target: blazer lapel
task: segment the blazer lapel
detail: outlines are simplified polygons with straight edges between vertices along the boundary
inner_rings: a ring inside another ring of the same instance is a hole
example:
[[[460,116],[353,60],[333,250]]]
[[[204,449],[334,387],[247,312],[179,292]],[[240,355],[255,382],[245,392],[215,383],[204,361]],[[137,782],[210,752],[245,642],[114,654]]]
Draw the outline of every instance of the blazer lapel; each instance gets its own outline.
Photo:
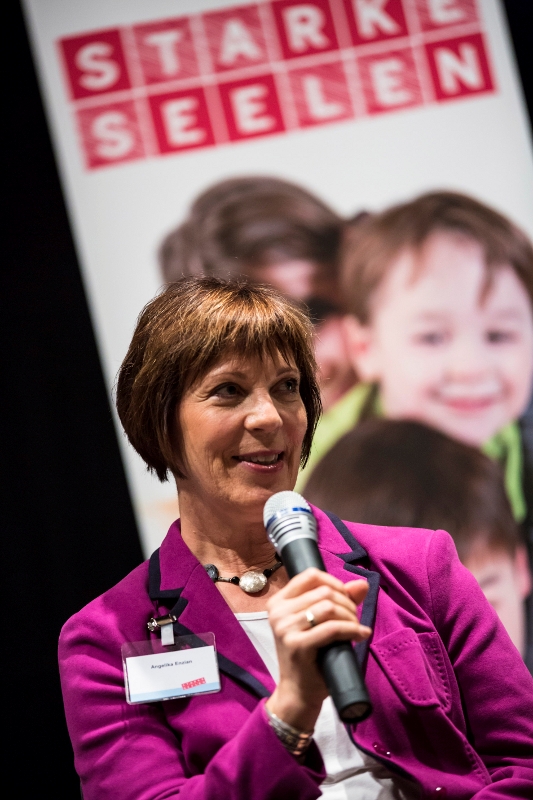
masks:
[[[317,508],[312,508],[318,523],[318,543],[327,571],[344,582],[352,580],[352,576],[346,576],[346,572],[365,578],[369,584],[369,591],[363,603],[360,618],[361,623],[373,628],[376,613],[380,579],[379,573],[368,569],[363,565],[369,561],[368,553],[356,539],[345,524],[335,515],[329,512],[324,512]],[[369,639],[356,644],[355,651],[359,664],[363,665],[368,653]],[[332,525],[336,534],[332,536]]]
[[[173,524],[159,551],[153,554],[150,565],[150,595],[153,600],[160,600],[178,620],[174,624],[175,636],[214,632],[219,670],[244,685],[259,697],[268,697],[275,690],[275,684],[267,668],[230,608],[201,565],[182,540],[178,522]]]

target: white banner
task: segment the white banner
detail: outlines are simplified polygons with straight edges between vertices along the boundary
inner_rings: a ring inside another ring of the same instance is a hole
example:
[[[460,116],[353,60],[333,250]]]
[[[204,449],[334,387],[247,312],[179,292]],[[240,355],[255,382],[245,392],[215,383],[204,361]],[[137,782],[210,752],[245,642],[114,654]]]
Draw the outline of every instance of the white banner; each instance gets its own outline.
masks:
[[[265,174],[293,181],[317,194],[341,213],[380,208],[432,188],[462,190],[501,210],[533,235],[533,161],[525,114],[503,10],[498,0],[281,0],[236,5],[220,0],[119,0],[23,0],[107,381],[110,391],[140,310],[162,285],[155,254],[163,237],[184,218],[193,199],[210,185],[228,176]],[[145,553],[157,547],[176,513],[175,488],[151,478],[121,433],[120,438]]]

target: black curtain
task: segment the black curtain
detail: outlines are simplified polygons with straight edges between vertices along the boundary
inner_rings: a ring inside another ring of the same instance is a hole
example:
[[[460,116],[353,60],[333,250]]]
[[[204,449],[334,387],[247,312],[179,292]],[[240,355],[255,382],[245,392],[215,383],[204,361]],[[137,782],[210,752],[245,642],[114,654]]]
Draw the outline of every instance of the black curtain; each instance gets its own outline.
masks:
[[[16,0],[10,0],[4,10],[4,45],[11,57],[3,77],[6,94],[4,119],[7,226],[7,257],[2,270],[3,290],[1,374],[3,382],[2,444],[4,501],[2,514],[5,598],[3,631],[8,669],[4,685],[10,714],[4,735],[11,745],[5,774],[18,797],[79,798],[79,787],[63,715],[56,663],[56,643],[61,625],[75,611],[119,580],[143,559],[91,323],[20,6]],[[533,77],[529,64],[533,4],[511,0],[505,3],[530,113],[533,109]]]

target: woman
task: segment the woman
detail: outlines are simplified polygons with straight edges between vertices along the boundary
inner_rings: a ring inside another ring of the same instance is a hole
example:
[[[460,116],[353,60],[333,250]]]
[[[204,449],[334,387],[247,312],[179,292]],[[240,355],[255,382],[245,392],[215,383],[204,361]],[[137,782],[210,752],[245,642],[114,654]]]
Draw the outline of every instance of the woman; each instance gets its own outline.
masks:
[[[305,315],[273,290],[210,279],[186,279],[169,287],[143,311],[117,382],[117,408],[130,442],[162,481],[170,471],[179,491],[181,515],[153,557],[67,622],[60,639],[60,662],[66,713],[85,800],[184,798],[277,799],[429,797],[465,798],[530,797],[533,786],[533,682],[475,581],[459,562],[446,533],[344,524],[315,508],[321,551],[329,574],[310,570],[290,580],[276,558],[261,521],[264,502],[275,492],[293,488],[299,464],[306,460],[320,407],[311,347],[312,333]],[[121,646],[148,639],[147,622],[173,618],[172,636],[215,634],[221,678],[221,692],[133,705],[126,702]],[[339,639],[355,641],[375,712],[355,728],[340,725],[315,662],[318,648]],[[263,589],[248,594],[248,575],[251,570],[262,572]]]

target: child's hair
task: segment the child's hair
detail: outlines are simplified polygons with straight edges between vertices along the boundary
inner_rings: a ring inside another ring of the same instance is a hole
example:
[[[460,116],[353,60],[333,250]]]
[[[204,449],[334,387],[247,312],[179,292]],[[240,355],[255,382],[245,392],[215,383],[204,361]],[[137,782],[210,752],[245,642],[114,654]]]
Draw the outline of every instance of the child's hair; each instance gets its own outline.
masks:
[[[192,205],[188,218],[165,238],[160,248],[159,259],[164,279],[169,283],[183,277],[192,276],[218,277],[228,279],[245,277],[250,266],[264,266],[289,260],[306,260],[327,266],[336,274],[341,241],[342,219],[321,200],[299,186],[272,177],[240,177],[215,184],[198,197]]]
[[[405,249],[420,250],[432,234],[438,231],[451,232],[478,242],[483,249],[487,271],[486,290],[490,287],[495,270],[508,263],[524,285],[533,306],[533,247],[526,235],[506,217],[471,197],[456,192],[429,192],[412,201],[394,206],[380,213],[370,215],[346,231],[342,257],[345,294],[348,309],[363,325],[370,322],[372,298],[387,274],[393,260]]]
[[[475,448],[448,437],[443,433],[414,421],[382,419],[372,419],[360,424],[338,441],[312,472],[304,492],[309,501],[348,520],[376,525],[446,529],[454,539],[460,558],[465,560],[474,542],[483,541],[493,550],[503,550],[513,556],[521,540],[521,532],[515,521],[506,495],[500,466]]]

